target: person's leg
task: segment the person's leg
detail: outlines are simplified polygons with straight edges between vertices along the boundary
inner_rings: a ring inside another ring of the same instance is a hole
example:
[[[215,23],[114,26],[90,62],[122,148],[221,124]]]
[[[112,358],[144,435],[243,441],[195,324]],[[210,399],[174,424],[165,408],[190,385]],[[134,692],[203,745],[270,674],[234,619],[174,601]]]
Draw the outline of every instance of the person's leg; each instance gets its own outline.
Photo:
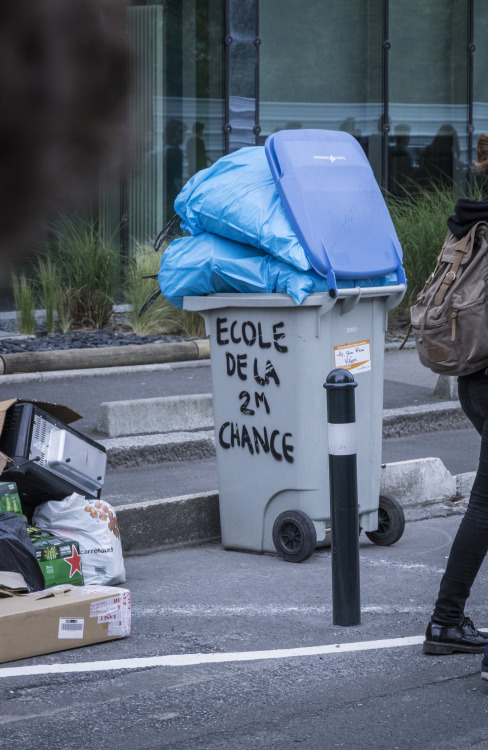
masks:
[[[459,392],[462,408],[481,435],[480,459],[467,510],[452,545],[445,573],[441,581],[439,593],[432,618],[427,629],[424,653],[451,653],[455,650],[472,651],[481,651],[488,642],[488,636],[479,633],[464,615],[464,607],[474,581],[488,550],[488,377],[482,373],[459,379]]]
[[[488,550],[488,420],[486,420],[483,429],[479,465],[472,489],[468,506],[452,545],[445,573],[441,581],[439,593],[432,618],[436,622],[447,625],[460,623],[464,615],[464,607],[474,581]]]
[[[458,397],[463,411],[481,436],[485,420],[488,418],[488,375],[484,371],[468,376],[458,377]]]

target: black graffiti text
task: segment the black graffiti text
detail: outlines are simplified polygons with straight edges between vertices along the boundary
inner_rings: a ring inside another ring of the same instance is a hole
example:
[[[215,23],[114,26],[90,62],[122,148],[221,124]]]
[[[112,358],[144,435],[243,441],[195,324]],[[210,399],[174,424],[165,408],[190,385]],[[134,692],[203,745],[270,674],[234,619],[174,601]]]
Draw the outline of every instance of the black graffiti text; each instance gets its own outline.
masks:
[[[269,430],[265,427],[259,429],[253,426],[249,430],[245,424],[240,425],[236,422],[228,422],[222,424],[219,430],[219,443],[222,448],[227,449],[238,448],[247,449],[251,455],[258,454],[262,451],[265,455],[269,453],[276,461],[282,461],[284,458],[287,463],[293,463],[294,459],[293,455],[294,447],[291,443],[292,433],[281,433],[278,429]]]
[[[255,414],[255,410],[249,407],[252,398],[250,393],[244,390],[240,392],[239,397],[242,401],[240,408],[241,413],[249,416],[253,416]],[[255,392],[254,395],[255,399],[255,403],[256,409],[263,405],[268,415],[270,412],[270,408],[268,402],[264,393]]]
[[[268,385],[271,379],[273,380],[278,387],[280,385],[280,381],[275,369],[270,360],[266,362],[265,376],[261,377],[258,371],[257,359],[255,357],[253,372],[255,380],[259,385],[263,386]]]
[[[239,354],[235,355],[229,352],[225,352],[226,362],[226,372],[228,376],[232,376],[236,374],[241,381],[246,381],[248,376],[246,370],[248,366],[247,354]],[[280,384],[280,380],[275,368],[270,360],[266,362],[264,375],[260,375],[257,357],[254,358],[253,369],[253,376],[258,385],[263,386],[268,385],[272,379],[278,387]]]
[[[244,343],[246,346],[251,347],[257,344],[260,349],[268,349],[273,346],[276,351],[280,353],[286,353],[289,348],[280,342],[285,338],[285,333],[280,329],[284,328],[284,322],[279,322],[272,325],[272,333],[271,340],[267,340],[263,333],[262,326],[260,322],[256,324],[251,321],[247,321],[240,323],[234,320],[228,325],[228,319],[223,317],[218,317],[216,321],[216,341],[219,346],[226,346],[231,342],[235,344]]]

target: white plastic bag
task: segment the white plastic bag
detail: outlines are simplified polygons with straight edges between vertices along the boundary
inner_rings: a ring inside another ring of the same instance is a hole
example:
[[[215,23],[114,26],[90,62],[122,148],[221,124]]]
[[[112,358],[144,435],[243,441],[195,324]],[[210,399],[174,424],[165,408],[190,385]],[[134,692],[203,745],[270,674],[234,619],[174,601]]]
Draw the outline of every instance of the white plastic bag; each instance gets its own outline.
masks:
[[[84,581],[87,585],[99,584],[112,585],[124,583],[126,579],[122,548],[115,510],[112,506],[101,500],[87,499],[81,495],[74,493],[61,501],[51,501],[38,505],[33,516],[33,525],[48,531],[55,535],[74,540],[79,543]]]

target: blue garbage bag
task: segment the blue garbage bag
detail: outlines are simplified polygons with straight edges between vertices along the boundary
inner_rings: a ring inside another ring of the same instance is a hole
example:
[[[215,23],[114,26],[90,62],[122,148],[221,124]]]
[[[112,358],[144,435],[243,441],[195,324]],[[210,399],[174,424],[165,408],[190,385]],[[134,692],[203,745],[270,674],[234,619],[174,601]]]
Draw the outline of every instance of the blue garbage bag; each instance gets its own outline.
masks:
[[[246,147],[221,158],[208,168],[197,173],[186,183],[174,202],[175,210],[182,219],[181,228],[194,236],[204,231],[265,250],[274,257],[289,264],[302,271],[310,271],[312,267],[291,225],[280,198],[263,147]]]
[[[183,308],[183,296],[196,296],[216,293],[288,293],[298,306],[310,293],[328,290],[327,281],[312,271],[305,273],[299,271],[291,265],[278,260],[265,251],[206,232],[193,236],[182,237],[173,241],[164,251],[158,276],[159,285],[165,298],[176,307]]]
[[[313,271],[301,272],[291,265],[280,261],[262,250],[206,232],[193,236],[182,237],[173,241],[163,253],[158,279],[162,294],[174,306],[183,308],[183,296],[197,296],[215,293],[288,293],[298,306],[311,293],[328,291],[327,281]],[[397,283],[395,273],[384,276],[368,279],[355,280],[347,279],[338,281],[339,288],[382,286]]]

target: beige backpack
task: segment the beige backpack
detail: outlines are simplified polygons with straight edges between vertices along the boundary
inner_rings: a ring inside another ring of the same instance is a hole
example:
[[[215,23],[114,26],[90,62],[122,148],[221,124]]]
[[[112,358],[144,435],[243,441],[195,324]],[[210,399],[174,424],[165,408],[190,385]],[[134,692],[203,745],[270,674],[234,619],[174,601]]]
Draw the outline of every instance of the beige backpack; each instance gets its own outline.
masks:
[[[415,338],[420,361],[427,367],[437,373],[457,376],[470,374],[488,366],[488,222],[478,222],[461,241],[450,232],[446,236],[436,267],[418,296],[417,301],[410,309],[411,325]]]

